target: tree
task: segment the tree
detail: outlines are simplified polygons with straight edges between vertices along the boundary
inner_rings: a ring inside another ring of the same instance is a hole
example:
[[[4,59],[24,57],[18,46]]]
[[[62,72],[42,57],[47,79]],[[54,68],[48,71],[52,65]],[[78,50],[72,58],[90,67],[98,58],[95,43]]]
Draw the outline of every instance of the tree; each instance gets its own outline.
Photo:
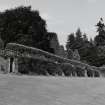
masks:
[[[68,37],[66,46],[67,50],[68,55],[67,53],[69,59],[72,59],[73,57],[73,50],[75,53],[75,50],[79,50],[78,51],[83,47],[83,42],[82,33],[80,29],[81,28],[78,28],[74,36],[74,33],[71,33]],[[80,53],[79,51],[78,55]]]
[[[18,43],[21,44],[30,46],[42,49],[48,51],[48,50],[50,47],[49,41],[47,35],[46,23],[45,20],[42,19],[38,11],[33,10],[32,11],[30,6],[26,7],[20,6],[22,7],[18,7],[13,9],[7,10],[3,12],[0,13],[0,35],[4,42],[5,47],[7,43],[12,42]]]
[[[74,54],[73,51],[78,50],[78,54],[76,55],[80,55],[80,57],[78,56],[77,58],[80,58],[81,61],[87,63],[91,65],[98,66],[102,65],[103,64],[98,62],[100,62],[100,58],[98,56],[97,52],[97,48],[94,44],[94,41],[92,39],[89,41],[86,33],[82,34],[81,30],[79,29],[78,29],[75,34],[74,36],[74,34],[70,34],[68,37],[67,44],[66,43],[67,48],[67,52],[68,56],[69,59],[73,59],[73,55],[72,57],[73,53],[75,56],[75,52]]]
[[[85,32],[83,35],[83,40],[84,42],[88,42],[88,38]]]
[[[76,60],[80,60],[80,56],[77,49],[75,49],[75,51],[73,53],[73,59]]]
[[[73,53],[74,53],[72,49],[67,49],[67,58],[69,59],[73,59]]]
[[[97,46],[101,46],[105,45],[105,24],[103,23],[103,19],[101,17],[100,19],[96,26],[97,28],[98,35],[94,38],[96,45]]]
[[[68,35],[68,37],[66,45],[67,51],[67,55],[68,59],[73,59],[73,50],[75,50],[75,38],[74,33],[70,33],[72,34]]]
[[[76,42],[75,38],[74,33],[71,33],[68,37],[66,46],[67,50],[70,49],[74,50],[75,48],[75,40]]]
[[[95,43],[93,39],[91,37],[90,39],[90,43],[91,45],[95,45]]]
[[[79,49],[83,46],[83,42],[82,33],[79,27],[76,32],[76,43],[75,41],[76,44],[75,49]]]

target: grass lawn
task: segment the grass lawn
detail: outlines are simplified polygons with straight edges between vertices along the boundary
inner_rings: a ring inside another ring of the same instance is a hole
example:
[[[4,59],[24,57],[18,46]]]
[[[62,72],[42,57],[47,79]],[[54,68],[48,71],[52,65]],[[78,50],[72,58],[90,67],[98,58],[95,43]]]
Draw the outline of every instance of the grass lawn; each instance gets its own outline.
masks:
[[[4,74],[0,74],[0,105],[105,105],[105,79],[103,78],[76,78],[58,77],[53,77],[35,76],[19,76],[7,74],[3,75]]]

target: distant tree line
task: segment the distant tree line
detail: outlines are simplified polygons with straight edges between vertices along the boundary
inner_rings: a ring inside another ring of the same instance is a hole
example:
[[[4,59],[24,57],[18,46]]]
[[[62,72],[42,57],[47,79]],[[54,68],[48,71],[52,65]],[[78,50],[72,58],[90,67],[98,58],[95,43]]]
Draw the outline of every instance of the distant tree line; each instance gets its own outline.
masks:
[[[89,64],[95,66],[104,66],[105,64],[105,23],[104,25],[103,20],[101,17],[99,21],[96,25],[97,29],[97,34],[94,39],[90,39],[90,40],[88,39],[87,34],[81,32],[80,28],[79,27],[75,33],[73,33],[69,34],[68,37],[66,45],[68,56],[69,59],[71,57],[70,52],[71,50],[75,51],[73,50],[77,49],[80,55],[81,61]]]

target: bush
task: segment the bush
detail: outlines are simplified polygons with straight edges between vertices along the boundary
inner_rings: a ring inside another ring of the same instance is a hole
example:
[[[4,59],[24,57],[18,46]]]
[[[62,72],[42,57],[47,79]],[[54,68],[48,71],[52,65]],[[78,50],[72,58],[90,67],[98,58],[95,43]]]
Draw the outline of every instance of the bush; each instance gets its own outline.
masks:
[[[29,63],[29,59],[21,58],[19,58],[18,61],[18,71],[23,74],[28,74],[30,69],[30,68],[29,65],[30,67]]]
[[[47,62],[43,61],[36,59],[37,60],[25,58],[20,58],[18,61],[19,68],[19,72],[23,74],[33,74],[31,73],[41,75],[47,75],[46,67],[46,63]]]
[[[77,76],[81,77],[85,76],[85,69],[81,67],[77,66],[75,67],[75,71],[77,75]]]
[[[52,76],[57,75],[61,76],[62,74],[62,70],[58,64],[52,62],[48,62],[46,65],[47,72],[51,75],[54,75]]]
[[[99,73],[100,72],[94,71],[94,77],[99,77],[100,76]]]
[[[62,71],[59,65],[53,62],[45,61],[42,59],[32,59],[24,58],[20,58],[18,61],[19,68],[19,72],[23,74],[30,74],[45,75],[54,75],[52,76],[58,75],[62,75]]]
[[[61,64],[61,67],[63,72],[65,76],[72,76],[70,75],[74,74],[74,72],[75,70],[73,65],[68,63],[65,63]]]

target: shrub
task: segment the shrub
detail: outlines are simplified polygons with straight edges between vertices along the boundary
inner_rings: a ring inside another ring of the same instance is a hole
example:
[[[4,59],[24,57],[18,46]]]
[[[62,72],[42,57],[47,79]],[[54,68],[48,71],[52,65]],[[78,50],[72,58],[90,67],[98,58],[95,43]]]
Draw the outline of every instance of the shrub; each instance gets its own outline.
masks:
[[[75,70],[73,65],[68,63],[62,63],[61,66],[63,72],[65,76],[71,76],[73,72],[74,75],[74,70]]]
[[[20,58],[18,61],[19,68],[19,72],[25,74],[30,74],[45,75],[54,75],[52,76],[57,75],[62,75],[62,70],[61,70],[59,65],[53,62],[42,60],[44,59],[32,59],[24,58]]]
[[[85,75],[85,69],[81,67],[77,66],[75,67],[75,71],[77,75],[77,76],[82,77]]]
[[[57,75],[61,76],[62,74],[62,69],[59,67],[61,66],[53,62],[48,62],[46,65],[47,72],[51,75],[54,75],[52,76]]]
[[[93,77],[94,75],[94,71],[91,66],[90,66],[86,68],[87,72],[87,76],[89,77]]]
[[[29,73],[33,74],[31,73],[35,74],[42,75],[47,75],[46,66],[46,62],[42,60],[43,61],[36,59],[35,61],[35,59],[21,58],[20,58],[18,62],[19,68],[19,72],[25,74],[31,74]]]

